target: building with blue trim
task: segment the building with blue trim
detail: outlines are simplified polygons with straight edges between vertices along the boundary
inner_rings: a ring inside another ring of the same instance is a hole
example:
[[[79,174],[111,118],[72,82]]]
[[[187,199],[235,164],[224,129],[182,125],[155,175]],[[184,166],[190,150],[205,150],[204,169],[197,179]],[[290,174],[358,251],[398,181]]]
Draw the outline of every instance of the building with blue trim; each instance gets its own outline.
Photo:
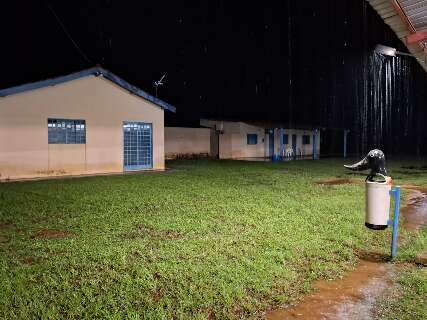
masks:
[[[229,121],[214,119],[200,119],[200,125],[213,129],[212,133],[215,137],[211,137],[211,155],[220,159],[259,160],[266,160],[318,159],[320,152],[320,130],[314,128],[302,127],[297,127],[291,128],[285,124],[266,122],[257,122]]]

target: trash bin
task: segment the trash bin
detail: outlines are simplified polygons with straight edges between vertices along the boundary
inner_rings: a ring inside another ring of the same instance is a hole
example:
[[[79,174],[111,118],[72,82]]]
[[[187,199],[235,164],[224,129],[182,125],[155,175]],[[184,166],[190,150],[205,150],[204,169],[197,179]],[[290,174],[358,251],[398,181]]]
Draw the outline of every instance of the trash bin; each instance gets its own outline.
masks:
[[[358,162],[352,165],[345,165],[346,168],[355,171],[371,170],[365,181],[366,187],[366,202],[365,225],[367,227],[374,230],[382,230],[386,229],[388,225],[390,204],[390,193],[392,186],[392,179],[388,176],[385,164],[385,155],[380,149],[374,149],[369,152],[365,158]]]
[[[392,185],[392,181],[390,177],[388,177],[378,174],[366,180],[366,202],[365,225],[367,227],[374,230],[382,230],[386,229],[388,225],[390,205],[390,193]]]
[[[396,186],[392,188],[392,178],[388,176],[385,164],[385,158],[384,154],[381,150],[375,149],[370,151],[366,157],[360,161],[352,165],[345,165],[346,168],[355,171],[371,170],[365,181],[366,198],[365,219],[365,226],[374,230],[382,230],[386,229],[389,223],[392,227],[391,254],[391,259],[395,258],[397,254],[398,232],[400,201],[400,186]],[[390,219],[390,202],[392,195],[394,199],[394,213],[392,219]]]

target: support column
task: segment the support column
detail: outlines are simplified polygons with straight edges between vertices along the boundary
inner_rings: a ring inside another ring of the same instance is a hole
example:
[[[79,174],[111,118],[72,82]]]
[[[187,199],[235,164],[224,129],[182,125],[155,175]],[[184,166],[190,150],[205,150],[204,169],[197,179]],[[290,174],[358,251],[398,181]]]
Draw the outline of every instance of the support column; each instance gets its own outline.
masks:
[[[279,145],[277,145],[276,133],[278,133],[278,128],[273,128],[273,135],[274,139],[273,150],[273,161],[276,161],[280,159],[280,154],[279,156],[280,148],[280,136],[279,139]],[[277,147],[279,147],[279,151],[277,151]]]
[[[279,156],[280,160],[283,156],[284,147],[283,138],[284,130],[285,129],[281,128],[279,130],[279,141],[280,141]]]
[[[318,159],[317,150],[317,145],[318,141],[317,137],[318,129],[314,129],[316,130],[313,130],[313,135],[312,152],[312,159],[314,160]]]
[[[350,131],[351,130],[346,129],[344,130],[344,134],[343,151],[343,157],[346,158],[347,158],[347,136]]]
[[[272,149],[272,156],[271,154],[272,161],[274,161],[276,157],[276,149],[275,128],[272,128],[268,130],[272,132],[269,135],[269,148]]]

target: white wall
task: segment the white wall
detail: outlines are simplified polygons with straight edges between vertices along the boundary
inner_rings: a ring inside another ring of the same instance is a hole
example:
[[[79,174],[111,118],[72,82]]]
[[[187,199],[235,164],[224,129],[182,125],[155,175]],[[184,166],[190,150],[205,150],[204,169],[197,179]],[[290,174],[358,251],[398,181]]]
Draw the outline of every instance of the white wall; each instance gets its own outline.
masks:
[[[225,159],[247,158],[256,157],[269,157],[269,135],[265,133],[265,129],[260,127],[241,122],[237,122],[210,120],[202,119],[200,123],[205,126],[219,130],[223,132],[220,136],[220,158]],[[288,134],[288,144],[284,145],[284,149],[288,148],[292,148],[292,135],[296,134],[296,147],[298,155],[301,151],[303,156],[312,156],[313,152],[313,136],[315,130],[283,129],[283,134]],[[274,129],[274,150],[275,154],[280,154],[280,142],[282,138],[280,129]],[[254,133],[258,135],[258,141],[257,145],[247,145],[247,134]],[[316,154],[320,155],[320,131],[316,130]],[[303,145],[303,135],[309,135],[311,143]]]
[[[302,156],[312,156],[313,152],[313,135],[315,131],[311,130],[287,129],[283,129],[283,134],[288,134],[288,144],[285,145],[284,148],[292,148],[292,135],[295,134],[296,136],[296,143],[297,153],[302,152]],[[275,129],[275,153],[279,155],[280,149],[280,139],[282,138],[280,135],[280,129]],[[316,154],[319,155],[320,153],[320,132],[318,129],[316,132]],[[308,135],[310,138],[310,144],[303,145],[303,135]]]

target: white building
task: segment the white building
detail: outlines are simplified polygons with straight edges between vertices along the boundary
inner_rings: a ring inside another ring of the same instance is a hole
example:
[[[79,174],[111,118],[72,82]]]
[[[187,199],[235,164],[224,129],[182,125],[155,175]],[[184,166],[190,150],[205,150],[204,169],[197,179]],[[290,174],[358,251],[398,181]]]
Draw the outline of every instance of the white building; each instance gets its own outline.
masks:
[[[211,146],[211,150],[218,150],[218,159],[273,158],[277,159],[282,158],[305,158],[318,159],[320,151],[320,132],[318,129],[288,128],[280,124],[264,123],[255,123],[217,120],[201,119],[200,125],[205,127],[212,128],[215,136],[211,138]]]

